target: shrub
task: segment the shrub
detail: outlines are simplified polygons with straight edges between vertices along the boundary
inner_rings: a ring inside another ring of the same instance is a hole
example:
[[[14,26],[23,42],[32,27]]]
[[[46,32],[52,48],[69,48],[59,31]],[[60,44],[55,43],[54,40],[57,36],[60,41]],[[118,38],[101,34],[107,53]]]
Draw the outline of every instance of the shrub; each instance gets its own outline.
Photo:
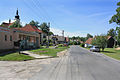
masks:
[[[73,42],[74,45],[77,45],[77,42]]]
[[[80,44],[79,40],[77,44],[80,45],[81,43]]]
[[[50,46],[53,46],[53,43],[49,43]]]
[[[82,43],[80,45],[81,47],[85,47],[83,46],[86,44]]]
[[[58,47],[63,47],[63,44],[58,44]]]
[[[74,42],[70,41],[70,45],[73,45],[73,43]]]

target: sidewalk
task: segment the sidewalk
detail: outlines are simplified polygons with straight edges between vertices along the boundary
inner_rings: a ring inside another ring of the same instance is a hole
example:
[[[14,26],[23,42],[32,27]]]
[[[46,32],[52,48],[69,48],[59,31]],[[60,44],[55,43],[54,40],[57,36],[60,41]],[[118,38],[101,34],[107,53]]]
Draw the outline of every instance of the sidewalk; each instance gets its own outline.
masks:
[[[21,51],[21,53],[26,54],[37,59],[40,59],[51,58],[51,56],[47,56],[35,54],[29,51]]]

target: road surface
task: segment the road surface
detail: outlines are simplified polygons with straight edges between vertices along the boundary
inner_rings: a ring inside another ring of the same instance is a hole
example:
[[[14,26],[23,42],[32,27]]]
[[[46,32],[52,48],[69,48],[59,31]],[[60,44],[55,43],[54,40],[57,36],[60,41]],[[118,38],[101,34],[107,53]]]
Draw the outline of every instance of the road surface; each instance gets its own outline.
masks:
[[[82,48],[78,46],[71,46],[71,48],[69,50],[68,54],[62,57],[57,59],[50,64],[42,65],[42,70],[36,74],[31,78],[28,80],[120,80],[120,63],[110,58],[104,57],[105,56],[100,56],[98,52],[98,55]]]

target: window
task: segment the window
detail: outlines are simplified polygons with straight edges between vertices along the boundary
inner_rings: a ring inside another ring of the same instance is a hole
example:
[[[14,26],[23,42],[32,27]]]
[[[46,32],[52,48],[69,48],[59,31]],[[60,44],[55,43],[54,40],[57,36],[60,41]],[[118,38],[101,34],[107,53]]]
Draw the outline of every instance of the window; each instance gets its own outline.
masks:
[[[7,35],[5,35],[5,41],[7,41]]]
[[[12,36],[10,36],[10,41],[12,41]]]

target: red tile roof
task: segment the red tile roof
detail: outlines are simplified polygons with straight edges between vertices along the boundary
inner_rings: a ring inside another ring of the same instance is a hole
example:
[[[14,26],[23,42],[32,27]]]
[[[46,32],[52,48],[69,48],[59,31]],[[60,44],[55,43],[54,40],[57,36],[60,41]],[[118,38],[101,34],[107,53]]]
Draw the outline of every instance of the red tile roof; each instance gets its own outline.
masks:
[[[28,24],[27,25],[21,28],[15,28],[15,29],[28,32],[36,32],[43,33],[43,32],[34,26],[32,26]]]
[[[8,23],[2,22],[4,23],[0,24],[6,27],[10,26],[14,23]]]
[[[93,38],[89,38],[88,41],[87,39],[85,43],[90,44],[92,43]]]

